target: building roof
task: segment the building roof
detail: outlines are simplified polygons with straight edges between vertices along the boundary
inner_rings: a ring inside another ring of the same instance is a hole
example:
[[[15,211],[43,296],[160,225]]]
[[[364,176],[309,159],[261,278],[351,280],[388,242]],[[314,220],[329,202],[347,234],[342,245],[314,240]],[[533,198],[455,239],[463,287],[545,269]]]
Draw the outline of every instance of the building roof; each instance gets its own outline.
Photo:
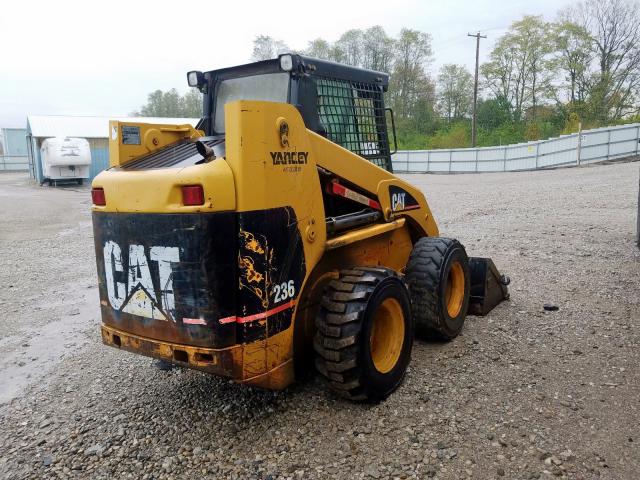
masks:
[[[29,115],[27,119],[27,127],[33,137],[69,137],[92,138],[108,138],[109,134],[109,120],[130,121],[145,123],[178,124],[176,125],[189,124],[195,127],[199,120],[196,118],[172,118],[150,117],[131,117],[109,116],[100,117],[90,116],[37,115]]]

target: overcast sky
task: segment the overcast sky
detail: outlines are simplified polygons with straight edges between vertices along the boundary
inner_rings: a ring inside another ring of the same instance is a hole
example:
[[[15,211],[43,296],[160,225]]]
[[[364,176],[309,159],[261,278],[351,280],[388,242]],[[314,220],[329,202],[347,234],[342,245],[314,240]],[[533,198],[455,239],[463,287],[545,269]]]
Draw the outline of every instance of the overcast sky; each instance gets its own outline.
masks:
[[[254,37],[262,33],[284,40],[291,48],[304,49],[310,39],[321,37],[334,42],[345,30],[380,25],[393,37],[404,27],[428,32],[433,38],[434,62],[430,69],[434,75],[442,63],[462,63],[473,69],[475,40],[466,36],[479,30],[489,38],[481,42],[481,60],[487,57],[495,40],[505,32],[510,23],[526,14],[543,15],[548,21],[555,18],[557,10],[573,2],[564,0],[517,0],[501,1],[479,0],[409,0],[373,1],[327,0],[308,2],[290,0],[173,2],[128,0],[88,1],[4,1],[0,9],[0,127],[25,125],[29,114],[126,115],[143,105],[150,90],[175,88],[186,91],[186,72],[193,69],[206,70],[248,62]]]

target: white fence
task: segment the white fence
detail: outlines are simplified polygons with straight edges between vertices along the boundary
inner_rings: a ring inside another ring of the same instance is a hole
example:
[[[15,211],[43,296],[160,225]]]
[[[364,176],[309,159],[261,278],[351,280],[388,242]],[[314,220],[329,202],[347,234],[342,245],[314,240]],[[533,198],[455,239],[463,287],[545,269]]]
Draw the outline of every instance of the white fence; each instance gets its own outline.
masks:
[[[537,169],[597,162],[638,155],[640,138],[640,123],[588,130],[584,130],[579,134],[566,135],[550,139],[519,144],[491,147],[429,150],[399,151],[392,156],[393,170],[398,173],[453,173],[513,171]]]
[[[29,162],[27,154],[26,143],[26,130],[18,128],[0,128],[0,144],[2,144],[2,153],[0,153],[0,171],[5,170],[28,170],[29,166]]]
[[[27,155],[0,155],[0,171],[7,170],[13,171],[16,170],[29,170],[29,163]]]

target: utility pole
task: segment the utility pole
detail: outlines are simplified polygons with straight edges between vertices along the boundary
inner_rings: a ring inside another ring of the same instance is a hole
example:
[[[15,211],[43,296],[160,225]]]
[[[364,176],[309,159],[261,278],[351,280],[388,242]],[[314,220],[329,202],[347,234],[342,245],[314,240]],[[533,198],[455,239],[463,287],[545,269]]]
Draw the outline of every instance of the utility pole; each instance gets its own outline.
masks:
[[[479,54],[480,38],[487,38],[486,36],[480,35],[480,31],[476,34],[468,34],[468,36],[476,38],[476,52],[475,75],[474,86],[473,105],[472,128],[472,147],[475,147],[477,142],[477,129],[476,125],[477,121],[477,101],[478,87],[479,65]]]

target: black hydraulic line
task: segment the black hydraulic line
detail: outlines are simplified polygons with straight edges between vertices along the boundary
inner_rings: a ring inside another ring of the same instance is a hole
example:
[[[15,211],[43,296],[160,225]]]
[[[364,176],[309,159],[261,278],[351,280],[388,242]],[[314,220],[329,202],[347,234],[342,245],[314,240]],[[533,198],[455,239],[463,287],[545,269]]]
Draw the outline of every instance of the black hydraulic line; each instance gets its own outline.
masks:
[[[326,223],[327,233],[333,233],[356,227],[372,224],[378,221],[382,218],[382,212],[366,209],[364,210],[344,215],[332,217],[328,217],[325,219]]]

